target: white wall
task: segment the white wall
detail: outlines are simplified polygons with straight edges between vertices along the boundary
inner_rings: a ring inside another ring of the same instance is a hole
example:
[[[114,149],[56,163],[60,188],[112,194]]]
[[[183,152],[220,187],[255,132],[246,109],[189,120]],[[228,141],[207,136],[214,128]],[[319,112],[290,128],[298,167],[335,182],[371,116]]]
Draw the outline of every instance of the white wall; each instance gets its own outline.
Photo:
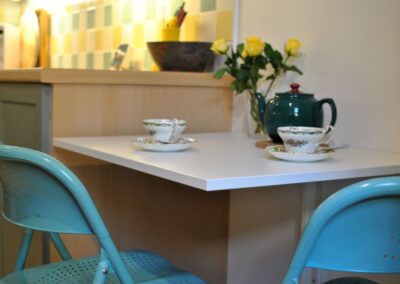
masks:
[[[369,148],[380,148],[390,151],[400,151],[400,19],[400,0],[240,0],[239,42],[243,42],[247,36],[253,35],[258,36],[271,43],[277,48],[282,46],[287,39],[294,36],[303,42],[302,50],[304,54],[298,63],[305,74],[300,77],[292,76],[277,86],[276,91],[286,91],[292,79],[301,84],[304,91],[315,93],[318,100],[329,96],[335,100],[338,108],[338,119],[335,132],[336,142]],[[303,207],[301,192],[303,184],[284,187],[231,192],[230,207],[230,235],[228,265],[228,284],[252,283],[279,284],[286,270],[300,233],[300,218]],[[233,130],[243,130],[245,126],[245,112],[247,102],[242,94],[235,99]],[[317,183],[317,193],[332,192],[355,181],[351,180]],[[400,283],[398,277],[379,279],[379,283]],[[333,276],[326,273],[322,275],[323,282]],[[279,242],[287,244],[282,246]]]
[[[304,54],[299,63],[305,75],[291,78],[300,83],[305,91],[315,93],[318,99],[329,97],[334,99],[338,108],[338,120],[336,126],[336,142],[346,142],[352,145],[396,151],[400,151],[400,19],[400,0],[246,0],[241,0],[240,9],[239,42],[243,42],[248,35],[257,35],[277,48],[282,46],[287,39],[294,36],[303,42],[302,50]],[[291,79],[277,87],[277,91],[286,91]],[[244,107],[241,99],[235,111],[240,113]],[[234,127],[239,128],[242,122],[239,117],[234,123]],[[327,111],[326,118],[330,118]]]

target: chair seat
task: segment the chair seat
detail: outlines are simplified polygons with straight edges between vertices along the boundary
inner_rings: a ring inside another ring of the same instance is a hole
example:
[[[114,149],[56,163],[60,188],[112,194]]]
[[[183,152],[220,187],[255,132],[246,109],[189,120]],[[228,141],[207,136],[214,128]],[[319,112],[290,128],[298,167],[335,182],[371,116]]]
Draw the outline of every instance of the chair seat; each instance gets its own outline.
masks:
[[[325,284],[378,284],[378,283],[364,278],[350,277],[345,277],[341,278],[337,278],[324,283]]]
[[[83,284],[92,283],[94,273],[100,256],[93,256],[44,265],[15,272],[0,280],[0,284],[25,284],[32,283],[45,284],[49,283],[68,284],[82,283]],[[135,283],[158,284],[168,283],[169,284],[204,284],[205,282],[196,276],[185,271],[183,271],[175,267],[164,258],[154,253],[143,251],[128,251],[126,252],[121,252],[121,257],[127,268]],[[106,283],[120,283],[120,282],[114,271],[109,272]]]

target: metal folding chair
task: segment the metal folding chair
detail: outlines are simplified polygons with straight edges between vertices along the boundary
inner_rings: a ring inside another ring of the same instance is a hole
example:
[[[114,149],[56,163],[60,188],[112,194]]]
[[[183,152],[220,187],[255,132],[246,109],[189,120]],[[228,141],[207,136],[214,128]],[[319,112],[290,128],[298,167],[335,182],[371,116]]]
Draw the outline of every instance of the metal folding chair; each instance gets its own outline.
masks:
[[[25,228],[24,238],[18,254],[14,272],[0,280],[0,284],[11,283],[120,283],[138,283],[159,284],[164,283],[189,284],[206,283],[198,277],[175,267],[164,258],[154,253],[143,251],[134,251],[118,252],[116,247],[104,223],[86,189],[80,181],[70,170],[57,160],[43,153],[29,149],[4,145],[0,145],[0,175],[3,197],[3,216],[12,223]],[[24,268],[33,232],[37,230],[48,233],[63,261],[26,269]],[[58,233],[79,234],[95,234],[100,247],[100,252],[98,256],[76,259],[72,259]]]
[[[313,214],[306,227],[282,284],[298,284],[304,267],[350,272],[371,273],[400,273],[400,176],[371,179],[357,183],[343,189],[334,194],[322,203]],[[346,283],[371,284],[376,282],[362,278],[341,278],[326,282],[330,284]]]

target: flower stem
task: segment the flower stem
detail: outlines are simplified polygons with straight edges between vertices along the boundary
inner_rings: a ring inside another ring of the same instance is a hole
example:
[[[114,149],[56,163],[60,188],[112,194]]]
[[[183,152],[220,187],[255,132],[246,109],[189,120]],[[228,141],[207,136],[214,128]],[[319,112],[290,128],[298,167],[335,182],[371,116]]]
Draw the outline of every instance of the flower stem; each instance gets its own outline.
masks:
[[[268,87],[266,92],[265,93],[264,97],[267,99],[269,93],[272,88],[273,85],[276,81],[281,75],[282,73],[280,68],[277,70],[276,71],[275,69],[274,76],[270,82],[269,86]],[[283,63],[285,65],[290,57],[289,55],[284,59]]]
[[[269,93],[274,83],[277,78],[275,75],[274,77],[271,81],[266,92],[264,97],[267,99]]]
[[[263,121],[260,119],[265,119],[260,117],[260,112],[259,108],[260,108],[258,99],[257,98],[255,92],[251,92],[251,90],[249,94],[250,96],[250,108],[251,106],[250,113],[252,118],[256,124],[255,134],[265,133],[264,132],[264,128]]]

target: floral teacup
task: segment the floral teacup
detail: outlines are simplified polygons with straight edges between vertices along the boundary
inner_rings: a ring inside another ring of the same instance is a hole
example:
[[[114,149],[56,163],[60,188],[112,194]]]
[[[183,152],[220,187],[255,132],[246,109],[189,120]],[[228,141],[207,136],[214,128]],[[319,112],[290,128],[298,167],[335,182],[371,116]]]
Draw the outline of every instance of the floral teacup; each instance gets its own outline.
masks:
[[[325,128],[293,126],[281,127],[278,128],[278,134],[282,139],[284,143],[285,147],[288,152],[297,153],[309,154],[315,152],[321,144],[328,143],[332,139],[333,135],[333,127],[329,125]]]
[[[180,138],[182,133],[186,127],[186,120],[170,119],[145,119],[143,122],[144,127],[152,138],[152,140],[163,143],[176,143]]]

